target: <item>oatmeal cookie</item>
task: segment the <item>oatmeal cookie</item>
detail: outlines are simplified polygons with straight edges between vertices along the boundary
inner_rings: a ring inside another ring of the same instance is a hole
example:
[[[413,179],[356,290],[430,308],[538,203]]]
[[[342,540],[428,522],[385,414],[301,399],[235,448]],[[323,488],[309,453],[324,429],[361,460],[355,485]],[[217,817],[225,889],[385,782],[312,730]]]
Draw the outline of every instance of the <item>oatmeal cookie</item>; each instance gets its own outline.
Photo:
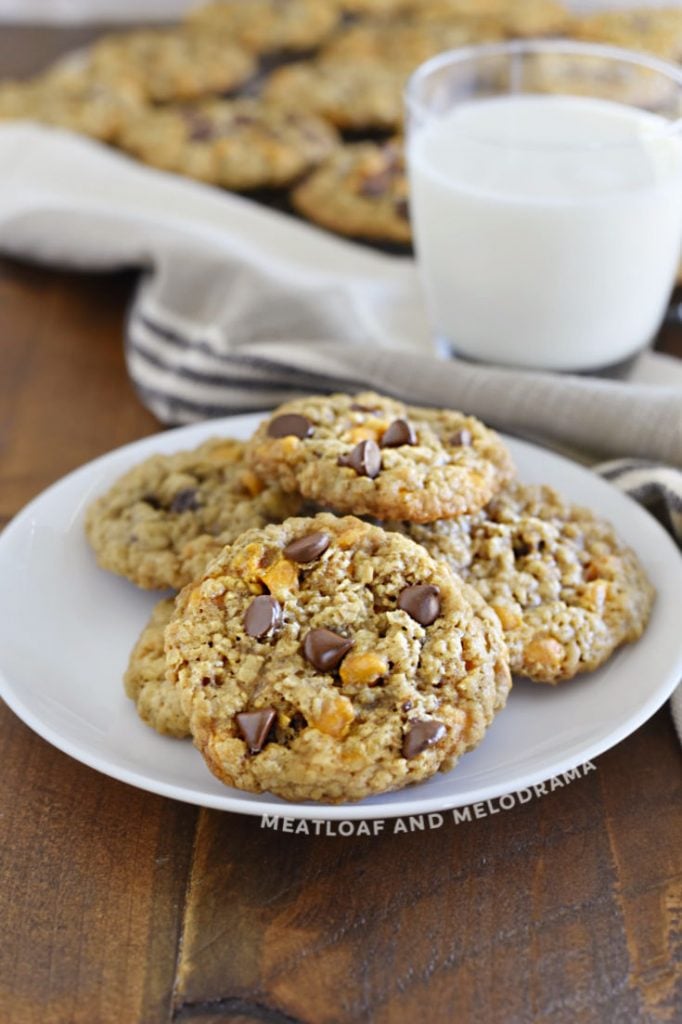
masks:
[[[98,75],[88,66],[64,64],[30,80],[0,82],[0,120],[26,119],[87,135],[105,142],[114,142],[126,121],[144,106],[144,94],[134,79],[124,74]]]
[[[166,678],[166,666],[164,646],[164,632],[174,611],[174,598],[167,598],[157,604],[148,623],[145,627],[132,652],[124,679],[125,692],[130,699],[134,701],[140,718],[159,733],[183,739],[190,735],[188,719],[181,706],[180,693],[176,686]]]
[[[589,96],[615,102],[654,108],[668,104],[675,99],[677,86],[663,76],[648,69],[585,55],[573,57],[559,53],[547,53],[528,56],[523,67],[523,87],[527,92],[557,94],[564,96]]]
[[[403,20],[375,20],[351,25],[335,35],[320,53],[318,65],[323,67],[339,65],[346,68],[349,75],[367,65],[378,71],[400,73],[403,83],[411,72],[420,64],[439,53],[472,43],[501,38],[502,32],[482,21],[476,23],[437,21],[426,23]],[[369,87],[376,89],[369,72],[365,71]]]
[[[517,3],[506,0],[342,0],[344,9],[351,13],[360,14],[369,19],[394,19],[398,17],[418,23],[438,20],[444,24],[460,24],[473,23],[474,31],[476,25],[485,23],[490,27],[496,27],[502,32],[524,35],[545,35],[564,31],[569,23],[568,10],[556,0],[523,0]]]
[[[572,27],[571,34],[580,39],[617,45],[632,50],[646,51],[670,60],[679,60],[682,56],[682,6],[662,8],[654,7],[607,11],[585,15],[576,19]]]
[[[295,400],[278,408],[258,429],[248,445],[247,456],[256,472],[266,479],[277,480],[286,491],[297,491],[305,497],[338,511],[422,522],[459,515],[482,508],[513,474],[512,460],[499,437],[479,421],[460,412],[412,407],[372,392],[356,395],[340,394]]]
[[[93,72],[102,75],[126,74],[137,82],[150,102],[188,101],[213,94],[229,93],[251,78],[256,69],[256,62],[249,52],[235,43],[209,34],[179,29],[157,30],[140,30],[104,37],[93,45],[89,58]]]
[[[421,0],[341,0],[342,9],[351,14],[361,15],[365,18],[381,18],[386,17],[393,18],[414,12],[419,6]]]
[[[331,34],[340,20],[341,8],[337,3],[318,0],[218,0],[191,10],[187,16],[187,23],[219,37],[229,37],[258,54],[304,52],[315,48]]]
[[[283,66],[272,73],[262,89],[264,98],[289,110],[319,115],[343,131],[397,131],[403,124],[403,93],[407,72],[371,62],[355,62],[348,60],[331,63],[312,62],[299,62]]]
[[[241,99],[232,101],[209,101],[190,107],[172,107],[149,109],[130,121],[119,140],[120,146],[149,165],[238,191],[288,186],[327,157],[338,143],[337,133],[325,120],[294,111],[285,110],[251,99]]]
[[[425,0],[415,11],[417,18],[425,21],[466,23],[475,31],[496,32],[506,37],[528,37],[554,35],[567,31],[573,22],[567,8],[556,0],[524,0],[520,3],[507,0]]]
[[[399,788],[453,767],[460,755],[478,745],[495,713],[504,705],[511,684],[506,650],[498,619],[477,594],[417,544],[352,517],[338,518],[325,513],[245,533],[211,563],[204,578],[184,590],[165,638],[169,676],[181,689],[195,742],[213,773],[225,783],[253,792],[269,791],[286,799],[343,802]]]
[[[85,523],[87,537],[102,567],[125,577],[143,588],[180,588],[202,573],[209,560],[244,530],[271,522],[278,522],[298,511],[300,501],[272,486],[267,486],[243,462],[243,442],[227,439],[213,439],[192,450],[169,455],[155,455],[129,471],[87,509]]]
[[[363,143],[341,147],[323,164],[310,174],[291,194],[292,205],[301,214],[310,220],[337,233],[375,241],[410,245],[411,239],[407,196],[408,188],[402,140],[393,140],[385,144]]]
[[[655,594],[635,554],[620,541],[610,525],[591,512],[567,502],[550,487],[514,483],[498,495],[481,513],[460,519],[424,525],[386,524],[424,545],[432,556],[445,559],[495,610],[503,627],[509,650],[512,671],[541,683],[554,683],[600,667],[619,645],[636,640],[645,628]]]

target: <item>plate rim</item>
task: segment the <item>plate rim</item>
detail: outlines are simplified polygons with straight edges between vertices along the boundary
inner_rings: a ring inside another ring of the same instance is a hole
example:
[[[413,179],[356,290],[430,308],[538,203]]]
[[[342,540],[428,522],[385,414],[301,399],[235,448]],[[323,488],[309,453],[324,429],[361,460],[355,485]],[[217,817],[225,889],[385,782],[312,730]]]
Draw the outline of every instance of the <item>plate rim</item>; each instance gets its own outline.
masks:
[[[0,662],[0,697],[24,724],[52,746],[90,768],[119,781],[151,793],[197,806],[263,818],[334,821],[391,819],[442,812],[483,803],[538,786],[588,763],[618,744],[638,729],[664,705],[682,677],[682,643],[676,657],[654,691],[620,727],[582,747],[579,758],[570,753],[551,764],[551,771],[541,766],[531,772],[524,770],[522,779],[518,778],[520,768],[502,791],[499,781],[478,786],[473,793],[424,795],[418,807],[402,806],[399,801],[381,805],[382,797],[400,795],[400,790],[374,796],[358,802],[338,804],[297,802],[288,803],[270,795],[250,794],[226,787],[225,793],[199,792],[191,786],[180,786],[130,769],[106,757],[99,757],[71,742],[23,701],[17,688]],[[212,434],[237,429],[241,423],[252,427],[256,419],[268,415],[266,410],[198,422],[156,432],[112,449],[73,469],[46,487],[18,511],[0,534],[0,554],[30,523],[35,508],[51,498],[55,492],[111,463],[113,480],[115,463],[142,451],[141,458],[147,458],[163,438],[162,453],[184,437],[206,438]],[[680,554],[672,538],[644,508],[605,479],[594,474],[595,480],[627,502],[633,515],[645,524],[657,543],[679,558]],[[591,469],[536,443],[501,433],[503,439],[531,456],[538,451],[561,464],[590,473]]]

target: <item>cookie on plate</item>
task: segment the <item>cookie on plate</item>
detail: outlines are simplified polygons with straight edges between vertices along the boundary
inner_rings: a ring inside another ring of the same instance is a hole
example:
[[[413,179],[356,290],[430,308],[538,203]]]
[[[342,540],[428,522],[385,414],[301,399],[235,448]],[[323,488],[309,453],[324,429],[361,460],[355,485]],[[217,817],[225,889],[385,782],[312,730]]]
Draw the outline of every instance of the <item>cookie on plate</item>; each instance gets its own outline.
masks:
[[[210,34],[178,29],[158,30],[139,30],[104,37],[93,45],[88,59],[94,72],[103,75],[126,74],[136,81],[144,91],[148,100],[154,102],[187,101],[213,94],[229,93],[251,78],[256,69],[256,62],[249,52],[234,42],[216,38]]]
[[[336,233],[372,241],[410,245],[411,237],[407,197],[408,189],[402,140],[393,140],[382,145],[369,142],[342,146],[290,193],[292,204],[297,211],[308,219]]]
[[[555,683],[601,666],[619,645],[636,640],[645,629],[655,593],[634,553],[619,540],[611,526],[592,512],[569,503],[550,487],[515,483],[496,496],[484,511],[462,519],[422,525],[388,524],[425,546],[432,556],[442,558],[490,604],[500,619],[509,649],[512,671],[540,683]]]
[[[101,566],[145,588],[180,588],[202,572],[212,556],[246,529],[281,520],[297,512],[300,504],[296,497],[284,494],[279,488],[265,485],[243,462],[244,443],[229,439],[211,439],[193,450],[167,455],[154,455],[122,476],[107,492],[87,507],[85,523],[86,534]]]
[[[156,109],[150,108],[129,122],[119,139],[120,146],[149,165],[238,191],[289,186],[305,172],[325,159],[338,143],[338,136],[332,126],[322,119],[299,112],[286,110],[252,99],[207,101],[191,107],[170,106]]]
[[[173,614],[175,601],[172,597],[161,601],[155,607],[151,617],[132,651],[124,678],[124,685],[127,696],[135,702],[138,714],[144,722],[159,733],[183,739],[190,735],[188,718],[182,708],[179,689],[166,678],[166,664],[164,646],[164,632]]]
[[[480,510],[513,475],[512,459],[498,435],[474,418],[461,412],[413,407],[369,391],[355,396],[344,394],[311,397],[286,403],[263,422],[248,444],[247,457],[256,472],[265,479],[277,480],[286,491],[293,491],[337,511],[418,522],[425,522]]]
[[[343,131],[397,131],[403,124],[403,91],[407,72],[371,62],[356,62],[346,60],[338,63],[300,62],[286,65],[276,70],[265,83],[263,90],[264,99],[290,110],[305,112],[322,117]]]
[[[256,53],[261,54],[308,51],[316,47],[332,33],[340,19],[341,9],[337,3],[324,0],[238,0],[218,0],[193,9],[187,14],[187,23],[219,37],[233,39]]]
[[[242,535],[212,562],[203,580],[183,590],[165,637],[169,675],[181,689],[194,740],[212,772],[225,783],[253,792],[269,791],[286,799],[342,802],[400,788],[452,767],[461,755],[479,744],[495,713],[504,706],[510,686],[507,653],[498,619],[477,594],[416,543],[352,517],[338,518],[324,513],[312,518],[297,518]]]

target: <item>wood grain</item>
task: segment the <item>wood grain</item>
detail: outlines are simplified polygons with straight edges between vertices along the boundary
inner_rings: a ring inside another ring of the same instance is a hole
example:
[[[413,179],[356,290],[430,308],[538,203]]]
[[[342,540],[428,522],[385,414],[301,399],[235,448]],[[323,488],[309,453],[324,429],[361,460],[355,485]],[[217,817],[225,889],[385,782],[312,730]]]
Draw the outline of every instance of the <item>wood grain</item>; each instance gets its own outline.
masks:
[[[0,306],[3,323],[0,383],[0,516],[5,522],[33,495],[78,465],[114,447],[161,429],[159,423],[137,400],[125,368],[123,353],[123,316],[135,277],[130,274],[104,277],[48,272],[3,261],[0,265]]]
[[[0,790],[0,821],[4,824],[0,861],[0,914],[5,938],[0,946],[0,1003],[6,1024],[94,1024],[120,1024],[125,1021],[166,1020],[173,981],[177,943],[196,813],[195,808],[152,796],[99,775],[55,750],[30,732],[3,706],[0,710],[0,750],[4,777]]]
[[[656,893],[679,882],[682,833],[677,775],[670,770],[679,753],[667,712],[661,713],[633,738],[600,759],[597,771],[513,810],[458,824],[446,816],[441,827],[427,833],[392,835],[389,821],[381,838],[309,838],[262,830],[258,822],[207,812],[200,813],[176,982],[174,1020],[194,1021],[211,1009],[225,1013],[252,1000],[252,1012],[273,1021],[353,1022],[434,1021],[551,1022],[666,1020],[679,990],[680,953],[673,914],[660,916]],[[627,777],[631,788],[617,813],[614,804],[630,747],[639,746],[638,765],[652,748],[664,754]],[[640,843],[657,845],[660,852],[641,860],[630,847],[633,818]],[[633,885],[623,875],[624,862],[630,863]],[[653,927],[659,942],[645,941]]]
[[[52,748],[28,730],[4,705],[0,705],[0,741],[3,769],[0,804],[3,841],[0,847],[0,916],[7,936],[0,946],[0,1001],[3,1023],[102,1024],[167,1019],[196,809],[148,795],[98,775]],[[3,323],[0,365],[0,513],[6,521],[33,495],[69,470],[109,448],[157,430],[160,426],[135,398],[124,365],[122,343],[123,314],[134,276],[99,277],[45,272],[3,262],[0,266],[0,306]]]

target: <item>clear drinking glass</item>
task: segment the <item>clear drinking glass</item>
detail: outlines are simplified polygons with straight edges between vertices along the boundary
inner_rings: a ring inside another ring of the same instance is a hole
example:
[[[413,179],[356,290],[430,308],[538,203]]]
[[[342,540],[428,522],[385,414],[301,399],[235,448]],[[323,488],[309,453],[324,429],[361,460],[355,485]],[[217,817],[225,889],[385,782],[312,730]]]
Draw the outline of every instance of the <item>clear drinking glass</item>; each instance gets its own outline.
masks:
[[[625,362],[651,341],[661,322],[679,265],[682,234],[682,68],[613,47],[560,41],[537,40],[484,45],[444,53],[422,65],[411,77],[406,93],[411,216],[417,259],[435,332],[443,343],[465,358],[508,365],[559,370],[598,371]]]

